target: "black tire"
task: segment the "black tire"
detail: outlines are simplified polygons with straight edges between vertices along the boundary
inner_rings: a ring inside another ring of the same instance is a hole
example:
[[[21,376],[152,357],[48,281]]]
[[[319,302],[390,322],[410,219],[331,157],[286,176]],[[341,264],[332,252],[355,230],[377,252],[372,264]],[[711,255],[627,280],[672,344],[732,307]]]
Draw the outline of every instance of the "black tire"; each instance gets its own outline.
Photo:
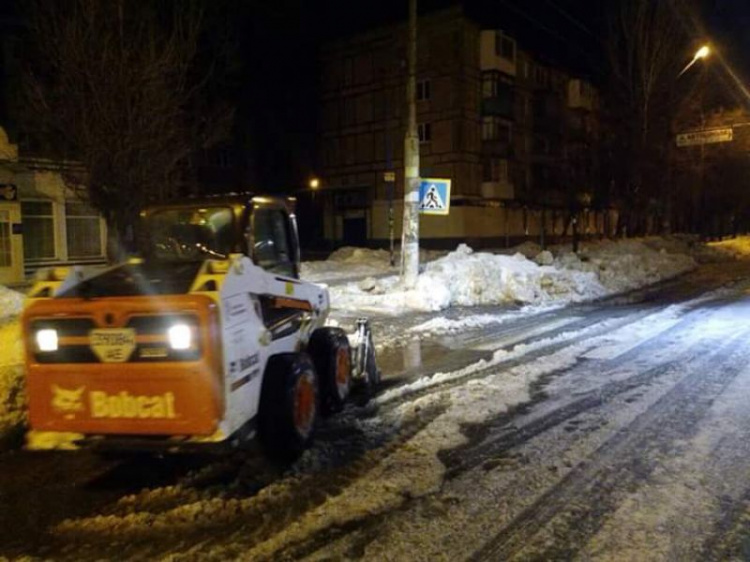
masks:
[[[259,408],[259,438],[264,449],[269,456],[275,459],[290,462],[300,456],[310,445],[313,439],[318,416],[318,381],[314,365],[306,353],[286,353],[272,356],[267,365],[263,383]]]
[[[313,360],[319,379],[321,394],[321,408],[324,415],[328,415],[342,410],[350,394],[352,381],[352,370],[351,351],[348,339],[344,331],[338,328],[321,328],[312,333],[310,340],[308,350]]]

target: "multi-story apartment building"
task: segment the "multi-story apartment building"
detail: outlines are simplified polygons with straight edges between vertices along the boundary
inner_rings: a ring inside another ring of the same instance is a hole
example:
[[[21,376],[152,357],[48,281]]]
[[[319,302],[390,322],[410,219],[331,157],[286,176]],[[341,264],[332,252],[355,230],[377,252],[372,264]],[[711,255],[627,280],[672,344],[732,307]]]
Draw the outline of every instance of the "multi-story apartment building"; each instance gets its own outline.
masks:
[[[484,29],[457,7],[420,17],[418,37],[417,106],[421,177],[449,177],[452,181],[452,209],[449,217],[423,217],[422,239],[449,243],[463,239],[492,241],[525,235],[543,225],[528,226],[540,218],[528,216],[546,205],[564,210],[568,198],[591,188],[583,179],[594,181],[593,175],[585,176],[581,170],[593,171],[597,104],[595,91],[587,81],[574,77],[535,54],[527,53],[509,34],[497,29]],[[327,219],[318,236],[338,244],[382,243],[387,237],[387,209],[394,200],[397,236],[403,195],[403,157],[407,107],[405,89],[407,28],[404,22],[326,44],[321,54],[322,67],[319,130],[319,189],[315,195],[318,207]],[[390,184],[387,172],[395,172],[395,182]],[[553,224],[543,227],[551,233]]]

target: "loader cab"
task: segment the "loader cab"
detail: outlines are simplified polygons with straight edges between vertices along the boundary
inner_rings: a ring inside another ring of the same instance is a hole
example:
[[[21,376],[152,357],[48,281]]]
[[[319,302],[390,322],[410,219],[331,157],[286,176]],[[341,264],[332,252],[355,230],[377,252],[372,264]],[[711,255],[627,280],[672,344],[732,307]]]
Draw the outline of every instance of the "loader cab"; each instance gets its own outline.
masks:
[[[147,262],[161,264],[199,263],[207,259],[227,259],[232,254],[244,253],[258,266],[272,273],[298,279],[300,254],[297,228],[293,208],[286,199],[278,197],[240,195],[236,196],[195,199],[189,199],[179,203],[152,206],[141,213],[143,235],[140,241],[140,253]]]

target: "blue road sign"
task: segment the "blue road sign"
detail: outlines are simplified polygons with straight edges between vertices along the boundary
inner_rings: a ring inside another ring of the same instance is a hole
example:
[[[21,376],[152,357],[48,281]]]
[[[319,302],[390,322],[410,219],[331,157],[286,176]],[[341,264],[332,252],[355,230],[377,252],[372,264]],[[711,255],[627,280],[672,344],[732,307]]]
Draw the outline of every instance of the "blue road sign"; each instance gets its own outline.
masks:
[[[421,179],[419,194],[419,208],[421,214],[441,215],[445,215],[449,214],[450,203],[451,179],[425,178]]]

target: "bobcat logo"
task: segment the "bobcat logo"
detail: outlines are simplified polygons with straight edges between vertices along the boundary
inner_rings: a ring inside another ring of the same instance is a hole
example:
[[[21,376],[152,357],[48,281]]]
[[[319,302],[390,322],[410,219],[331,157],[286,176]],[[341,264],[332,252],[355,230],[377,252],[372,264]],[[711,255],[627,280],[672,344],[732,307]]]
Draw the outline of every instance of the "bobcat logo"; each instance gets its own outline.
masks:
[[[82,396],[86,386],[82,386],[76,389],[68,389],[62,388],[56,385],[52,385],[53,394],[51,403],[54,410],[59,413],[66,419],[75,419],[76,413],[84,411],[84,405],[82,400]]]

